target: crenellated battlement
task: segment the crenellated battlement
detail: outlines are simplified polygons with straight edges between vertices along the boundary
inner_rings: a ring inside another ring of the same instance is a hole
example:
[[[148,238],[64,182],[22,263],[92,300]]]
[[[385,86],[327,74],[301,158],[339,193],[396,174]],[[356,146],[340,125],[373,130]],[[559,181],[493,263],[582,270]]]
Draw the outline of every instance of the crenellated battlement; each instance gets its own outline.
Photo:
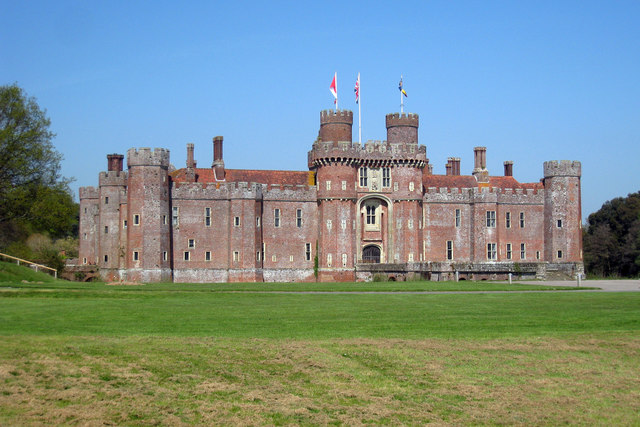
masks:
[[[99,186],[126,186],[127,184],[128,173],[125,171],[109,171],[105,172],[100,172],[99,177]]]
[[[264,200],[275,201],[289,201],[312,202],[317,202],[317,186],[300,185],[270,184],[272,185],[264,185],[263,195]]]
[[[419,128],[419,115],[412,113],[392,113],[386,115],[386,127],[389,128],[399,126],[403,126]]]
[[[79,190],[79,198],[80,200],[87,199],[98,199],[99,197],[99,189],[95,187],[91,186],[86,186],[84,187],[80,187]]]
[[[336,111],[332,110],[323,110],[320,117],[321,121],[321,125],[335,123],[346,124],[353,125],[353,112],[350,110],[340,110]]]
[[[169,167],[170,153],[169,149],[157,148],[153,149],[146,147],[140,148],[132,148],[127,151],[127,161],[128,167],[137,166],[159,166],[166,169]]]
[[[544,162],[543,171],[544,169],[544,177],[547,178],[558,176],[581,177],[581,163],[578,161],[560,160],[562,161],[550,161]]]
[[[486,187],[461,188],[453,187],[428,187],[425,192],[425,201],[434,202],[455,202],[468,201],[488,203],[507,204],[528,204],[526,205],[544,204],[544,189],[534,189]]]
[[[262,185],[257,183],[235,182],[197,183],[181,183],[173,186],[171,190],[171,195],[173,199],[196,200],[218,200],[241,199],[262,199]]]

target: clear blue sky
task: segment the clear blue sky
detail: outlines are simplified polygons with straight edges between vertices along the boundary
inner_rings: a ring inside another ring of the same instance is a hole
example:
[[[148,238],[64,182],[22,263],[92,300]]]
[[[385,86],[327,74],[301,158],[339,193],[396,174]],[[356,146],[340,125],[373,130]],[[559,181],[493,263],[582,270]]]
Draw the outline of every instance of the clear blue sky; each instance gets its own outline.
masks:
[[[338,71],[339,107],[358,111],[352,93],[357,73],[361,72],[363,140],[385,140],[385,114],[399,111],[398,79],[402,73],[408,96],[404,110],[420,114],[419,142],[425,145],[435,173],[444,173],[447,156],[460,156],[463,175],[473,169],[473,146],[486,146],[489,173],[501,176],[503,160],[514,160],[514,177],[524,183],[541,179],[543,161],[565,159],[582,161],[583,218],[600,208],[606,200],[640,190],[640,1],[558,1],[258,2],[155,2],[16,1],[0,0],[0,84],[18,83],[49,112],[57,148],[64,156],[63,175],[77,179],[71,188],[97,184],[97,172],[106,169],[106,154],[125,153],[129,147],[163,147],[171,150],[171,162],[178,168],[185,166],[187,142],[194,143],[199,168],[212,164],[212,136],[224,135],[224,160],[227,168],[306,170],[308,150],[318,134],[320,110],[334,107],[329,85],[334,72]]]

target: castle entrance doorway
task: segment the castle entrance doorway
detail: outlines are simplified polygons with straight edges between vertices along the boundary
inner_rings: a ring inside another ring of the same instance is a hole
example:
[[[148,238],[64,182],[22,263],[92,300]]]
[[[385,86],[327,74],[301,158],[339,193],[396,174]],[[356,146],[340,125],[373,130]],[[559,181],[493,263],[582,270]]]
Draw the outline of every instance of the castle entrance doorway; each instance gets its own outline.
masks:
[[[379,247],[374,245],[368,245],[363,250],[362,261],[365,263],[380,263],[380,258],[381,252]]]

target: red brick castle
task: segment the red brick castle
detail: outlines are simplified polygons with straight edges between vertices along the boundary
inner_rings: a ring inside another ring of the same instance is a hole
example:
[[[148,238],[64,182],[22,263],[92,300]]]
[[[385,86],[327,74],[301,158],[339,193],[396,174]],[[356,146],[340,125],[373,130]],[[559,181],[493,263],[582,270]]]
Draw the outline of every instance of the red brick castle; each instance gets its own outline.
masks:
[[[445,175],[434,175],[423,145],[418,145],[418,114],[386,115],[387,141],[361,144],[352,142],[352,111],[322,111],[319,135],[308,155],[308,171],[277,171],[226,169],[223,159],[223,137],[214,138],[214,156],[211,168],[196,168],[193,144],[188,144],[186,168],[171,171],[168,149],[131,148],[127,154],[127,171],[123,171],[123,154],[108,155],[108,171],[100,173],[98,187],[80,187],[80,263],[97,265],[103,279],[152,282],[329,281],[369,280],[376,274],[399,280],[416,277],[434,280],[504,278],[510,273],[523,278],[560,276],[570,277],[582,272],[580,163],[575,161],[550,161],[544,163],[544,179],[535,183],[520,183],[513,178],[513,162],[504,162],[504,176],[491,176],[486,168],[486,147],[475,147],[475,165],[471,175],[460,175],[460,158],[449,158]]]

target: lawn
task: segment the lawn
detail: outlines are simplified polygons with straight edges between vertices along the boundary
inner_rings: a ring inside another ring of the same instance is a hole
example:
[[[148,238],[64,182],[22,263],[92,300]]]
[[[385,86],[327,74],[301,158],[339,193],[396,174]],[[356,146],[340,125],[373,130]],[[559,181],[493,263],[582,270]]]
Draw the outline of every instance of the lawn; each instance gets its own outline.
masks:
[[[0,425],[49,424],[94,424],[141,425],[164,424],[246,424],[259,425],[310,424],[523,424],[606,424],[635,425],[640,424],[640,293],[567,292],[440,294],[335,293],[336,289],[351,290],[361,284],[337,285],[330,294],[261,292],[265,285],[241,285],[245,292],[232,292],[227,285],[172,285],[114,286],[52,282],[37,284],[17,281],[0,284]],[[405,291],[431,287],[430,283],[391,284]],[[305,285],[278,284],[266,289],[273,291],[304,289]],[[464,283],[482,290],[492,284]],[[442,284],[456,290],[457,284]]]

